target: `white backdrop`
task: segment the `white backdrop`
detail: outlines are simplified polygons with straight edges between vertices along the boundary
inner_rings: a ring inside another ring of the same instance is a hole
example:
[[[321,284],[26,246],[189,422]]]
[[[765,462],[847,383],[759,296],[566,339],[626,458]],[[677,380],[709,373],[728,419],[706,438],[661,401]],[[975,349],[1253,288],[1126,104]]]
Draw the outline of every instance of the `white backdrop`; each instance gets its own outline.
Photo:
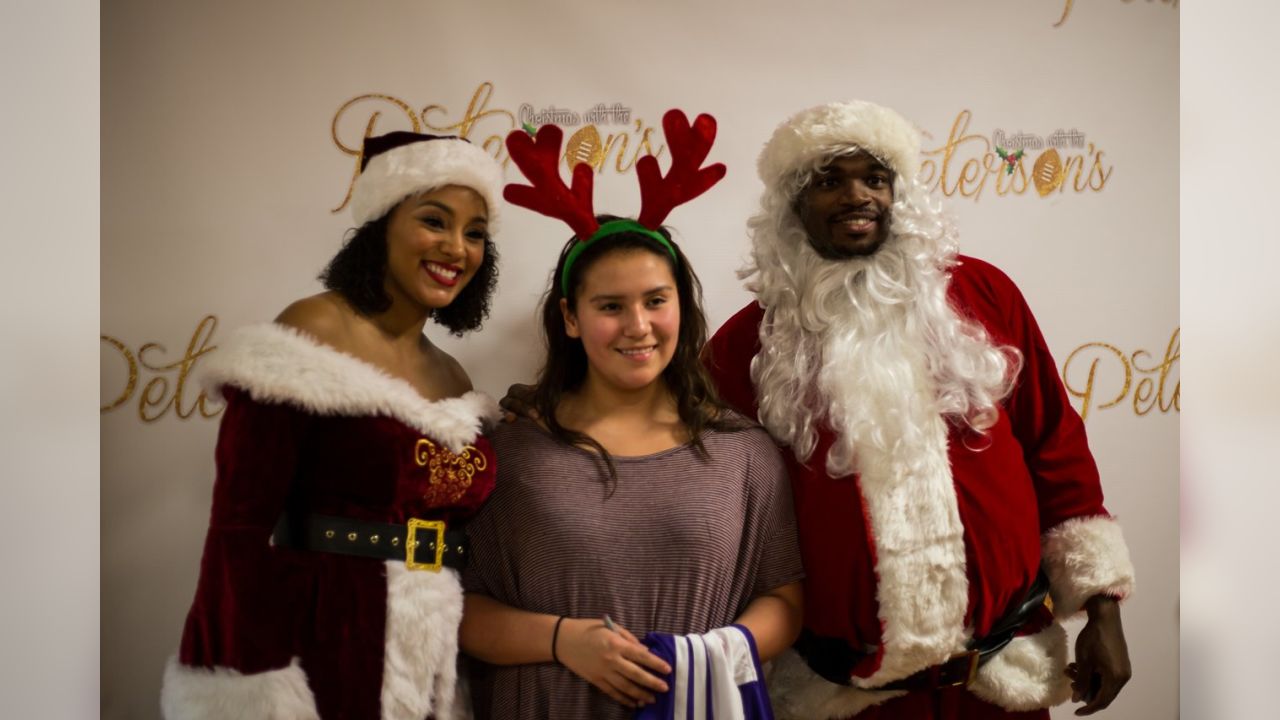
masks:
[[[102,711],[105,718],[156,718],[159,679],[165,658],[174,651],[194,586],[208,510],[216,418],[204,418],[194,385],[179,384],[234,326],[270,319],[291,300],[320,290],[314,278],[351,224],[343,202],[355,160],[336,143],[354,147],[376,111],[375,132],[409,128],[414,119],[468,133],[476,143],[508,131],[522,108],[586,113],[601,103],[620,112],[593,121],[604,143],[613,134],[628,138],[618,172],[619,138],[597,175],[597,209],[634,215],[640,205],[630,164],[647,127],[650,147],[661,153],[660,115],[671,106],[717,115],[721,133],[710,159],[729,165],[727,180],[669,219],[705,285],[713,328],[750,299],[733,275],[748,251],[744,225],[759,196],[754,157],[774,126],[795,110],[834,99],[865,98],[896,108],[925,130],[930,174],[960,226],[962,249],[1002,266],[1022,287],[1058,360],[1071,387],[1082,391],[1094,378],[1087,423],[1111,510],[1123,520],[1139,574],[1139,591],[1124,612],[1136,677],[1108,713],[1113,718],[1171,718],[1177,713],[1178,363],[1171,341],[1178,327],[1178,11],[1174,3],[1145,0],[834,1],[797,3],[701,2],[380,3],[228,2],[202,5],[129,0],[106,7],[102,20]],[[537,356],[532,312],[567,230],[554,221],[509,207],[497,238],[504,262],[493,314],[483,331],[459,341],[429,329],[467,367],[477,387],[495,393],[532,375]],[[1000,170],[995,145],[1026,152],[1014,176]],[[1051,147],[1066,177],[1054,179]]]

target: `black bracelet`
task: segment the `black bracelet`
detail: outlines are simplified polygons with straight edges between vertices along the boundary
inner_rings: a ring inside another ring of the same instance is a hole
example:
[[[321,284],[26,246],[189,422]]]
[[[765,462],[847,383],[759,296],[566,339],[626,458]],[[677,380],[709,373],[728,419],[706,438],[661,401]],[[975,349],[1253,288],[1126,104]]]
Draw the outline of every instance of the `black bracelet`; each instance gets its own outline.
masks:
[[[554,627],[551,648],[552,657],[554,662],[560,663],[556,650],[558,635],[561,623],[565,618],[565,616],[560,616],[557,620]]]

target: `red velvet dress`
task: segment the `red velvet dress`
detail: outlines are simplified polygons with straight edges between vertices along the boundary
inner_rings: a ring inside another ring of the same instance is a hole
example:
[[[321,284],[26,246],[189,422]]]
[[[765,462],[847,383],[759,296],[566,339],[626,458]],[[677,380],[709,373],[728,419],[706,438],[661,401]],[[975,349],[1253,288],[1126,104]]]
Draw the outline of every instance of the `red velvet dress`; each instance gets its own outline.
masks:
[[[887,659],[882,634],[888,625],[922,636],[960,630],[982,638],[1010,606],[1024,597],[1044,560],[1059,617],[1076,613],[1086,598],[1101,591],[1123,598],[1132,584],[1132,570],[1120,532],[1105,510],[1096,465],[1089,450],[1082,421],[1070,405],[1054,363],[1031,312],[1015,285],[999,270],[979,260],[962,256],[949,287],[950,300],[961,315],[981,323],[997,343],[1015,346],[1023,354],[1023,367],[1012,395],[1003,403],[998,421],[983,437],[952,422],[946,440],[953,502],[963,528],[963,557],[955,558],[969,595],[961,628],[935,627],[941,617],[906,617],[881,586],[879,528],[893,526],[897,537],[913,532],[909,508],[904,517],[890,516],[867,493],[889,491],[869,488],[858,475],[830,478],[824,466],[834,433],[825,429],[807,466],[787,452],[806,574],[805,626],[816,634],[844,639],[853,648],[879,647],[853,670],[854,679],[871,677]],[[984,666],[974,686],[937,693],[917,693],[892,699],[881,693],[841,689],[808,672],[803,681],[818,684],[802,693],[817,700],[804,710],[822,717],[1024,717],[1006,710],[1037,710],[1063,701],[1070,691],[1061,675],[1065,654],[1063,631],[1054,623],[1040,633],[1017,640]],[[759,409],[748,365],[760,349],[759,326],[765,312],[753,303],[728,320],[710,341],[706,360],[724,399],[753,418]],[[918,593],[933,594],[937,580],[924,573],[904,584]],[[1047,717],[1041,709],[1025,717]],[[924,661],[914,671],[937,663]]]
[[[402,562],[275,547],[269,537],[285,508],[358,520],[402,524],[413,518],[458,523],[473,514],[492,491],[497,466],[490,445],[479,433],[481,421],[497,413],[492,400],[478,393],[427,403],[407,384],[280,325],[249,327],[233,336],[206,366],[205,385],[220,390],[227,402],[218,438],[212,511],[198,584],[177,657],[167,670],[161,705],[167,718],[391,718],[413,720],[454,715],[457,640],[462,598],[456,570],[407,570]]]

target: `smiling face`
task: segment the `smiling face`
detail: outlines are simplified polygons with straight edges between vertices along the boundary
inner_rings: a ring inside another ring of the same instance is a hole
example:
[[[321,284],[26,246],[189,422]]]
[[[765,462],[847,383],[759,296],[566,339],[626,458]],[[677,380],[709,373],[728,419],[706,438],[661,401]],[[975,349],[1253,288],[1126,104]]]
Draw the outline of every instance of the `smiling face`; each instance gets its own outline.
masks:
[[[680,329],[680,308],[677,285],[668,260],[650,251],[641,249],[620,249],[597,258],[584,272],[576,293],[575,307],[569,308],[567,300],[560,300],[567,335],[581,340],[588,362],[588,381],[603,383],[616,389],[630,391],[644,389],[659,379],[675,353]]]
[[[874,254],[889,237],[890,213],[893,200],[893,173],[872,155],[860,151],[852,155],[835,158],[815,172],[796,200],[796,209],[811,245],[819,255],[828,260],[838,260]]]
[[[479,194],[467,187],[448,185],[402,201],[389,214],[386,234],[387,262],[384,286],[393,303],[409,302],[429,310],[442,308],[450,304],[473,277],[483,261],[485,241],[488,236],[486,204]]]

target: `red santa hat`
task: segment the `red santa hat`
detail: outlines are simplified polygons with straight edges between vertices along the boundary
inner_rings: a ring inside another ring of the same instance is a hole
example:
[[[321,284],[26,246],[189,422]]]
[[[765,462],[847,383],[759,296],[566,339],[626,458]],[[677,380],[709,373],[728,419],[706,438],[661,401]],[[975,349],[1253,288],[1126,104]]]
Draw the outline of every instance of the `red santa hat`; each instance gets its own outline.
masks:
[[[911,180],[919,171],[920,133],[915,126],[894,110],[867,101],[852,100],[821,105],[798,112],[778,126],[760,154],[757,164],[758,173],[767,188],[772,191],[792,180],[796,173],[809,171],[818,160],[856,148],[864,150],[888,165],[900,177]]]
[[[448,185],[459,185],[473,189],[485,200],[489,214],[488,221],[491,230],[495,229],[502,194],[503,170],[491,155],[462,138],[399,131],[365,138],[361,161],[361,173],[355,181],[351,199],[352,216],[358,226],[383,216],[405,198]]]

